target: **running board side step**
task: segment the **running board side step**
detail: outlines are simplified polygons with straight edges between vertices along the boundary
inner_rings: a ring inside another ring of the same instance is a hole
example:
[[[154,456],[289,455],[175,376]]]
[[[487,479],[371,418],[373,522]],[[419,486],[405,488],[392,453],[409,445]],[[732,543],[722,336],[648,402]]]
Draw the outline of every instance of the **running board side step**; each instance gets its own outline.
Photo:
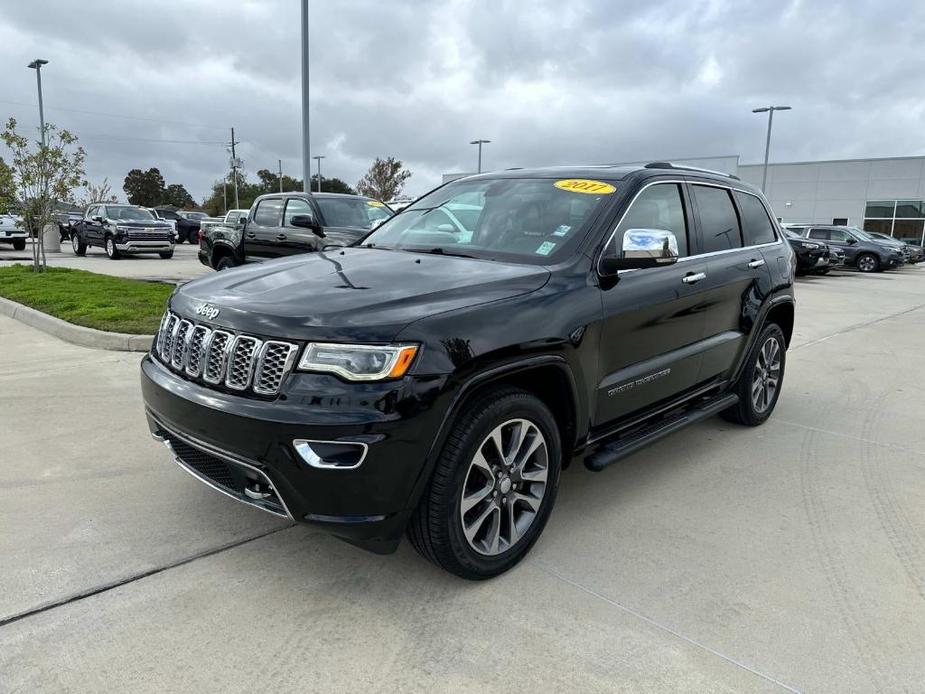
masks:
[[[702,403],[687,409],[669,415],[655,423],[647,425],[623,437],[602,444],[583,460],[587,469],[596,472],[652,443],[696,422],[706,419],[738,403],[739,399],[736,394],[729,394]]]

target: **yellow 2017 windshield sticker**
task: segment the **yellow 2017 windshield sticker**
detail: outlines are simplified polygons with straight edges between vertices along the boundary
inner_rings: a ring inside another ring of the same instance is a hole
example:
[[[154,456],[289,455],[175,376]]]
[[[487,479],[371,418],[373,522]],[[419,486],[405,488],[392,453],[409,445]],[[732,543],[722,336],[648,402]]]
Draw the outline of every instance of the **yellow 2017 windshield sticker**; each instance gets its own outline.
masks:
[[[584,179],[564,179],[557,180],[554,184],[557,188],[571,192],[596,195],[607,194],[611,194],[615,192],[616,188],[611,184],[600,181]]]
[[[386,206],[382,202],[374,200],[369,200],[371,201],[367,201],[367,205],[373,207],[382,207]]]

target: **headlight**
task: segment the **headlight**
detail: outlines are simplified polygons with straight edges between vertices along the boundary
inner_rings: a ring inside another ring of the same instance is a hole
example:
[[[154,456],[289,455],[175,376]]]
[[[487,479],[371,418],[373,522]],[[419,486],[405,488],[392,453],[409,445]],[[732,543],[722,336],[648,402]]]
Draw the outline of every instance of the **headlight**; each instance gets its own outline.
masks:
[[[820,244],[804,242],[801,243],[802,247],[808,249],[816,249],[820,248]]]
[[[115,229],[119,232],[128,232],[132,230],[132,227],[121,225],[116,225]]]
[[[392,345],[384,346],[324,343],[309,343],[306,348],[299,362],[298,369],[306,371],[327,372],[335,374],[352,381],[375,381],[390,378],[399,378],[405,374],[413,361],[419,348],[415,345]]]

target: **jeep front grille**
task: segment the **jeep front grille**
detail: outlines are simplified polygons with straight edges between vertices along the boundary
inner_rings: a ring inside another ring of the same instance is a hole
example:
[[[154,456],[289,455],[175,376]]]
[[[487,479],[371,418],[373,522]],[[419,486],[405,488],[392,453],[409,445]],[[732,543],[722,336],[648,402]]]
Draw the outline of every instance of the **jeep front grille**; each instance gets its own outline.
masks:
[[[250,391],[261,396],[272,396],[278,393],[285,377],[292,370],[298,350],[298,344],[276,340],[263,341],[257,337],[209,328],[167,312],[162,320],[152,352],[163,363],[176,372],[199,382],[240,392]]]

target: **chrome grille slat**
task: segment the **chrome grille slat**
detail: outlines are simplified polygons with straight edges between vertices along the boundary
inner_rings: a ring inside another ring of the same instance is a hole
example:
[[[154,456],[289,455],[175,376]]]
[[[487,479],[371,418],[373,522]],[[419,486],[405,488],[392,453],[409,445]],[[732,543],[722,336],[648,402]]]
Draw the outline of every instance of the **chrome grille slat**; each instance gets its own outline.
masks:
[[[235,390],[246,390],[250,384],[255,362],[261,346],[261,341],[256,338],[244,335],[238,335],[235,339],[229,353],[229,358],[226,373],[225,386]]]
[[[168,311],[162,319],[152,352],[161,362],[188,378],[213,386],[223,387],[240,392],[249,390],[258,395],[271,396],[278,393],[284,379],[293,368],[300,348],[296,343],[277,340],[264,341],[257,337],[216,329],[188,320]]]

